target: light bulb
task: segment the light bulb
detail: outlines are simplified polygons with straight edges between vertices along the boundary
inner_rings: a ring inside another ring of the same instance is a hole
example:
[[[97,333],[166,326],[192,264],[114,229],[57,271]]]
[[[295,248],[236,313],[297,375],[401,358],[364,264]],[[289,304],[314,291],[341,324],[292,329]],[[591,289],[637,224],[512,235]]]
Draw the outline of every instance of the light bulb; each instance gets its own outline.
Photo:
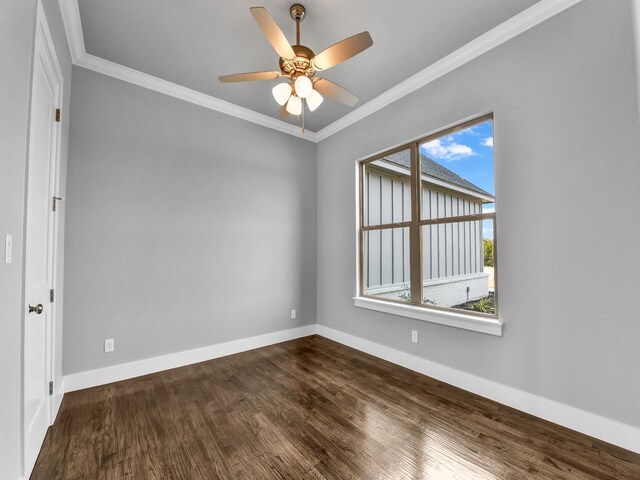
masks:
[[[302,98],[306,98],[313,89],[312,82],[306,75],[301,75],[296,78],[294,87],[296,93],[298,97]]]
[[[301,98],[295,95],[292,95],[289,99],[289,100],[286,106],[286,109],[290,114],[295,115],[300,115],[302,110],[302,103]]]
[[[307,105],[310,111],[312,112],[318,108],[323,101],[323,98],[319,92],[318,92],[314,89],[313,88],[306,98]]]
[[[272,89],[272,93],[277,103],[281,106],[285,104],[291,95],[292,91],[291,87],[289,83],[282,83],[277,85]]]

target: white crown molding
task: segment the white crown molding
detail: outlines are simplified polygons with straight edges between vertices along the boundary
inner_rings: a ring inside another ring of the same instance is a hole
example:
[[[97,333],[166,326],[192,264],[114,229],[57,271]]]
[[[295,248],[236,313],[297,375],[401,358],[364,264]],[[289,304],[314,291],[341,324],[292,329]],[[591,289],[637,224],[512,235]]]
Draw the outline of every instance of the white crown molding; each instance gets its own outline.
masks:
[[[300,128],[280,120],[205,94],[86,53],[78,4],[78,0],[58,0],[74,64],[174,97],[316,143],[323,140],[441,77],[578,3],[583,0],[542,0],[455,51],[412,76],[317,132],[306,131],[303,135]]]
[[[582,1],[583,0],[542,0],[537,3],[439,60],[339,119],[315,133],[319,142],[359,121],[420,88],[434,81],[541,23]]]
[[[73,64],[86,53],[79,9],[78,0],[58,0],[58,3],[60,10],[69,46]]]
[[[635,452],[640,453],[640,428],[630,425],[524,391],[434,362],[349,334],[321,325],[317,325],[317,331],[319,335],[358,350],[444,382],[462,389],[568,428]]]
[[[71,53],[73,64],[91,70],[164,94],[216,111],[229,115],[312,142],[316,142],[315,133],[306,129],[303,134],[300,127],[283,121],[194,90],[86,53],[79,9],[78,0],[58,0]]]
[[[315,133],[307,130],[303,134],[300,127],[217,98],[197,91],[121,65],[90,54],[85,54],[77,59],[75,64],[93,71],[164,94],[225,114],[229,115],[309,141],[315,142]]]
[[[317,324],[313,324],[290,329],[198,348],[101,368],[72,374],[64,376],[63,383],[65,393],[119,381],[205,361],[283,342],[316,334],[317,330]]]

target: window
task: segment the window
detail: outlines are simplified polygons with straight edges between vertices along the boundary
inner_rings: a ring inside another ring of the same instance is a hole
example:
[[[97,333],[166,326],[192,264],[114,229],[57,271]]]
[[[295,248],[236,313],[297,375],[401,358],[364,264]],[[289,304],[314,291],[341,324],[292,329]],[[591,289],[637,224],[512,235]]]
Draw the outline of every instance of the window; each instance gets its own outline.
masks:
[[[493,115],[488,115],[360,162],[360,224],[359,247],[360,257],[359,298],[382,300],[391,304],[404,304],[436,310],[462,313],[497,320],[497,251],[495,241],[495,202],[493,136]]]

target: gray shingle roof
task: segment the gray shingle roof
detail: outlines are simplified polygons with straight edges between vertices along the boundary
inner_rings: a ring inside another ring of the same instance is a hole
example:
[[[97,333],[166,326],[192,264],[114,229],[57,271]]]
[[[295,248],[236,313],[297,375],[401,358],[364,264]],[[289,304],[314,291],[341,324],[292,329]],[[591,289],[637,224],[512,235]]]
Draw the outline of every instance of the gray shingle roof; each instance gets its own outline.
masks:
[[[493,197],[494,196],[484,190],[461,177],[455,173],[427,157],[421,153],[421,173],[452,184],[474,191],[487,196]],[[409,149],[384,157],[384,160],[409,168],[411,162]]]

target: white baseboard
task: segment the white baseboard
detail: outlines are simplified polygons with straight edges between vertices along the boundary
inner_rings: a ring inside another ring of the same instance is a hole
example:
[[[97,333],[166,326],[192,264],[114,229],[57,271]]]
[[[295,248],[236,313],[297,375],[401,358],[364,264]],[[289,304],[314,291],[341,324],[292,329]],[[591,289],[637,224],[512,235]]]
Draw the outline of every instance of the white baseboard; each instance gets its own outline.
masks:
[[[294,339],[316,334],[468,391],[546,420],[635,452],[640,453],[640,428],[635,427],[552,400],[480,377],[440,364],[343,332],[321,325],[309,325],[296,328],[165,355],[73,374],[65,376],[54,401],[54,413],[58,411],[64,393],[123,380],[213,359]]]
[[[65,388],[65,382],[63,377],[61,382],[53,396],[51,408],[52,408],[51,425],[54,423],[58,413],[64,396]]]
[[[93,370],[71,374],[64,377],[65,392],[70,392],[136,377],[205,361],[282,342],[316,334],[318,326],[314,324],[296,328],[280,331],[185,351],[140,360]]]
[[[452,368],[352,335],[318,324],[317,333],[322,336],[353,348],[479,395],[516,409],[640,454],[640,428],[629,425],[561,403]]]

